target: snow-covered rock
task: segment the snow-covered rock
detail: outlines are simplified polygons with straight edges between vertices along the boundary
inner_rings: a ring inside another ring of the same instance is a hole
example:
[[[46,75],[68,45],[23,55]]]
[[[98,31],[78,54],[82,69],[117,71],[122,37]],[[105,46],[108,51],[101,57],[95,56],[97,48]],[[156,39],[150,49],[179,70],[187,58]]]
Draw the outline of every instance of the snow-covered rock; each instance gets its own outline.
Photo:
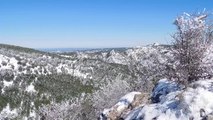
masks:
[[[123,114],[122,119],[129,120],[212,120],[213,114],[213,79],[210,79],[200,80],[193,83],[189,84],[189,87],[185,88],[178,84],[172,81],[169,81],[165,79],[163,79],[158,82],[151,95],[152,99],[152,101],[145,104],[144,103],[144,102],[137,106],[131,109],[125,109],[122,114]],[[128,101],[128,99],[132,103],[135,99],[134,97],[138,94],[143,94],[141,93],[133,92],[128,94],[121,98],[121,99],[116,105],[109,109],[105,109],[101,115],[103,120],[109,119],[109,115],[111,114],[116,115],[115,111],[118,110],[118,111],[123,109],[120,108],[128,107],[125,105],[130,105],[121,101]],[[110,118],[110,120],[117,120],[114,118]]]
[[[104,109],[104,110],[100,116],[100,118],[101,120],[105,120],[106,118],[115,119],[121,115],[124,110],[128,109],[132,102],[133,102],[135,95],[138,95],[142,93],[140,92],[131,92],[127,94],[120,99],[117,104],[112,107],[113,108],[108,109]]]
[[[170,81],[166,79],[161,79],[163,80],[160,80],[153,90],[151,97],[151,99],[153,103],[157,103],[161,101],[167,94],[175,91],[180,90],[180,85],[179,85],[173,81]]]
[[[121,97],[117,104],[116,104],[112,107],[109,109],[104,109],[104,110],[101,114],[99,118],[101,119],[99,120],[104,120],[108,119],[112,120],[116,120],[123,117],[127,115],[127,113],[136,107],[140,106],[139,105],[148,103],[148,94],[139,92],[131,92],[125,95],[126,96]]]
[[[189,85],[190,86],[186,89],[179,89],[182,87],[178,87],[174,82],[170,82],[165,80],[160,80],[158,85],[155,88],[151,96],[156,95],[162,95],[157,103],[148,104],[138,108],[130,112],[127,116],[125,120],[151,120],[153,119],[162,120],[207,120],[208,117],[212,117],[213,109],[213,80],[201,80],[193,83]],[[164,89],[159,89],[159,88],[163,88]]]

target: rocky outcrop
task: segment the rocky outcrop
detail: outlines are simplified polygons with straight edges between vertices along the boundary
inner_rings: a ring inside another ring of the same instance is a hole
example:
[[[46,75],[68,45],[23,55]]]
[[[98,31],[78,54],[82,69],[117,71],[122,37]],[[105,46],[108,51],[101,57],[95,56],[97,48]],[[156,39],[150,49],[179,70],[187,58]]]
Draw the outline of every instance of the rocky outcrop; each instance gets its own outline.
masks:
[[[149,94],[145,93],[137,92],[132,92],[125,95],[125,96],[120,99],[118,103],[109,109],[105,109],[101,114],[99,118],[101,120],[117,120],[124,119],[128,112],[143,104],[147,104],[149,101]]]
[[[116,120],[120,119],[129,120],[213,120],[213,100],[212,102],[213,96],[213,79],[201,80],[190,84],[189,87],[185,88],[175,82],[164,79],[160,80],[153,90],[151,96],[151,100],[149,100],[149,94],[142,93],[138,94],[135,94],[132,100],[128,105],[130,107],[127,107],[118,113],[117,111],[121,104],[118,103],[113,107],[109,109],[105,109],[109,111],[101,114],[106,118],[100,120]],[[116,117],[110,117],[114,115]]]

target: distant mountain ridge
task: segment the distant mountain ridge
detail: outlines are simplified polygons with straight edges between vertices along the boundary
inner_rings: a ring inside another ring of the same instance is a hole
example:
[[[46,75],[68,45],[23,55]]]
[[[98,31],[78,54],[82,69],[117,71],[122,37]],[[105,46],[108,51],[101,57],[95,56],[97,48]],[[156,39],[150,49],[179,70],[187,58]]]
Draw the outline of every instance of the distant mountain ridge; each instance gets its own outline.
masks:
[[[129,48],[125,47],[122,47],[120,48],[34,48],[37,50],[47,52],[56,53],[75,52],[92,51],[109,51],[114,49],[115,50],[124,50]]]

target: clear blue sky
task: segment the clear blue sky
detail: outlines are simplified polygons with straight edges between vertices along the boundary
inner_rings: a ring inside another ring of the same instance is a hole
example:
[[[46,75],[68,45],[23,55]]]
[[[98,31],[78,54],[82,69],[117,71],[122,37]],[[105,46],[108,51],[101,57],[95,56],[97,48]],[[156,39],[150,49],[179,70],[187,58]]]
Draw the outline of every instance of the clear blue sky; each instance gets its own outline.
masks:
[[[161,43],[170,43],[170,35],[174,32],[175,28],[172,24],[173,20],[179,15],[184,12],[189,12],[191,13],[202,10],[205,8],[212,13],[213,9],[213,0],[0,0],[0,43],[11,44],[35,48],[58,48],[62,47],[85,48],[116,47],[123,47],[144,45],[156,42]]]

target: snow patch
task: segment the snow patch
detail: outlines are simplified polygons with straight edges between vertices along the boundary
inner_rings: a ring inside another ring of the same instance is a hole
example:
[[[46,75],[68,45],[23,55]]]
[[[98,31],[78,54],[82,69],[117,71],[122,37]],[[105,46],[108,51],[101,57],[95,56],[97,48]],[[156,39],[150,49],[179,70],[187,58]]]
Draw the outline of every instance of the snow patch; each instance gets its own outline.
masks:
[[[9,104],[7,104],[7,106],[1,111],[0,115],[0,119],[2,119],[2,120],[6,118],[11,118],[12,119],[16,117],[18,115],[17,110],[18,109],[15,109],[11,110]]]
[[[12,85],[13,83],[13,81],[8,82],[8,81],[5,80],[3,81],[4,87],[8,87]]]
[[[36,91],[32,82],[28,87],[27,86],[25,91],[30,92],[36,92]]]

